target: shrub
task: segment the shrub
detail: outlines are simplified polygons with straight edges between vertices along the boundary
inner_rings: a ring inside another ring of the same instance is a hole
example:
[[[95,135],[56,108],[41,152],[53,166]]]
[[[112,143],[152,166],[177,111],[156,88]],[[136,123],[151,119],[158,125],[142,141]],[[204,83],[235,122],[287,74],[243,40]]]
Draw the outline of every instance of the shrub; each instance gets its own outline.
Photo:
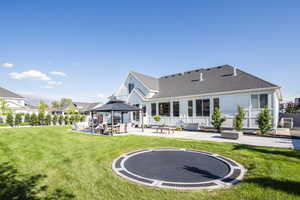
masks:
[[[161,119],[160,115],[156,115],[152,118],[157,122],[160,122],[161,120]]]
[[[219,108],[215,108],[215,109],[212,116],[212,124],[214,127],[215,128],[216,128],[218,132],[221,132],[221,128],[222,124],[223,123],[227,120],[226,119],[225,117],[222,118],[220,109]]]
[[[257,123],[262,134],[265,134],[267,132],[273,127],[272,122],[272,117],[270,113],[270,110],[267,108],[263,109],[259,114],[257,119]]]
[[[24,123],[30,123],[30,114],[28,113],[25,114]]]
[[[59,115],[58,119],[59,125],[62,125],[64,120],[64,116],[63,115]]]
[[[17,126],[21,125],[22,121],[22,114],[21,113],[17,113],[15,117],[15,125]]]
[[[183,129],[183,127],[181,126],[176,126],[175,130],[178,131],[182,131]]]
[[[70,121],[69,116],[67,115],[64,116],[64,121],[65,125],[68,125]]]
[[[245,113],[244,109],[240,106],[238,104],[238,114],[235,116],[234,123],[235,130],[240,131],[244,130],[243,129],[243,122],[245,119]]]
[[[75,115],[77,114],[73,114],[69,117],[69,121],[71,125],[72,124],[75,122],[75,117],[76,119]]]
[[[0,127],[6,127],[10,125],[6,123],[0,123]]]
[[[47,114],[45,120],[45,124],[47,125],[51,125],[52,116],[49,114]]]
[[[53,125],[56,125],[58,120],[58,116],[57,115],[53,115],[52,120]]]
[[[86,117],[83,113],[81,116],[80,114],[80,121],[83,122],[84,122]]]
[[[38,115],[38,124],[40,125],[44,125],[45,123],[45,113],[43,112],[39,112]]]
[[[30,117],[30,124],[33,126],[38,125],[38,121],[37,116],[35,113],[32,113]]]
[[[7,114],[6,121],[7,124],[12,127],[14,126],[14,118],[11,112]]]

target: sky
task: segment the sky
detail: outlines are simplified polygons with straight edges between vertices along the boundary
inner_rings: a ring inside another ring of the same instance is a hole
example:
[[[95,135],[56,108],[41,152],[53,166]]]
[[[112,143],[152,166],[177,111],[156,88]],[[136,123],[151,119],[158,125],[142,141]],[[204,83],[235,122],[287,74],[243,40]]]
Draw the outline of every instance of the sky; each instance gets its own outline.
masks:
[[[231,0],[191,0],[187,1],[167,0],[162,1],[150,0],[98,1],[54,0],[48,1],[30,0],[26,1],[2,0],[0,4],[0,86],[23,95],[29,95],[51,99],[57,99],[63,97],[71,98],[75,101],[107,101],[106,97],[114,93],[130,71],[135,71],[157,77],[202,68],[207,68],[227,64],[232,65],[282,87],[284,99],[291,99],[300,95],[300,0],[280,0],[251,1]]]

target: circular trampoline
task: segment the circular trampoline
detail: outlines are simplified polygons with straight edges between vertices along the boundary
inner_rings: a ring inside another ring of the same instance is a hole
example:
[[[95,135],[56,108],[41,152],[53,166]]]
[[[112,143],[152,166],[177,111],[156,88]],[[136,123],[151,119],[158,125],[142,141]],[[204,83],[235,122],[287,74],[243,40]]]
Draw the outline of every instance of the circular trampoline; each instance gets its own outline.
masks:
[[[113,163],[113,170],[119,175],[134,182],[149,186],[166,188],[181,189],[213,189],[223,187],[227,187],[240,181],[243,177],[246,170],[238,163],[228,158],[207,152],[183,149],[167,148],[157,148],[153,149],[145,149],[125,154],[116,159]]]

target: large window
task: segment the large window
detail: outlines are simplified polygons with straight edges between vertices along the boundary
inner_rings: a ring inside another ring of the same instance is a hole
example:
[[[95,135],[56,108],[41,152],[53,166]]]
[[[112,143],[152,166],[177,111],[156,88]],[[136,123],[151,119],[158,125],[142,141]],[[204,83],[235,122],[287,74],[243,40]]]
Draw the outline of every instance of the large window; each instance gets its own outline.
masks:
[[[133,83],[129,83],[128,86],[128,91],[129,95],[134,88],[134,84]]]
[[[170,116],[170,103],[168,102],[164,103],[159,103],[159,115],[164,116]]]
[[[175,117],[179,117],[179,102],[177,101],[178,102],[173,102],[173,116]]]
[[[251,104],[252,108],[262,108],[262,109],[267,107],[268,105],[268,95],[266,94],[254,94],[256,95],[251,95]]]
[[[196,100],[196,116],[210,116],[210,100],[208,99],[201,100],[203,99],[199,100]]]
[[[194,101],[190,100],[188,102],[188,116],[191,117],[193,116],[193,102]]]
[[[157,114],[156,107],[156,103],[151,103],[151,115],[154,116]]]
[[[213,105],[214,111],[216,108],[220,108],[219,102],[219,98],[214,98],[213,101]]]

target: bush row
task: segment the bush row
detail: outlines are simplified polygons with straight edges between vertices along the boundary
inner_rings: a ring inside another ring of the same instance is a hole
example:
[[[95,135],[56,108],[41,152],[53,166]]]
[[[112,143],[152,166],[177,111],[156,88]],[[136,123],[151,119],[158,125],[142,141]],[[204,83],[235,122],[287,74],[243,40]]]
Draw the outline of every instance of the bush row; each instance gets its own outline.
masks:
[[[30,126],[47,125],[67,125],[72,124],[75,122],[81,122],[85,120],[85,115],[79,114],[78,113],[69,115],[57,115],[45,114],[44,112],[40,112],[37,114],[33,113],[31,114],[27,113],[27,114],[22,113],[18,113],[14,116],[11,112],[7,114],[5,123],[3,122],[0,123],[0,126],[6,126],[8,125],[14,127],[12,126],[32,125]]]

